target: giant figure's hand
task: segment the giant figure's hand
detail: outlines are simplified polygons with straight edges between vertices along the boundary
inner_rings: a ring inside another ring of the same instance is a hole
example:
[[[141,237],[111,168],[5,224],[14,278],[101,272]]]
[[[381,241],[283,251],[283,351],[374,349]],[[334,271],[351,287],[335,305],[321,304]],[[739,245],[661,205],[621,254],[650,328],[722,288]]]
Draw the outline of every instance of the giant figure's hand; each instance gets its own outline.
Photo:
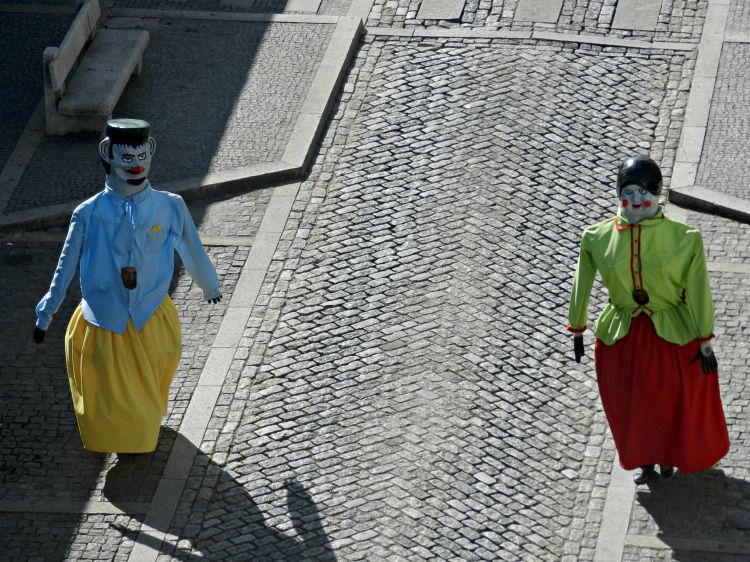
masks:
[[[222,295],[220,294],[216,297],[208,299],[208,302],[216,304],[214,303],[216,303],[220,302],[222,299]]]
[[[710,374],[716,372],[718,369],[718,362],[712,349],[711,340],[700,343],[700,349],[690,363],[694,363],[699,360],[701,361],[701,366],[703,374]]]
[[[581,359],[584,355],[584,351],[583,336],[582,334],[577,334],[573,336],[574,345],[574,349],[575,359],[577,363],[581,363]]]
[[[46,331],[41,329],[40,328],[35,326],[33,334],[33,338],[36,343],[39,344],[43,342],[46,334]]]

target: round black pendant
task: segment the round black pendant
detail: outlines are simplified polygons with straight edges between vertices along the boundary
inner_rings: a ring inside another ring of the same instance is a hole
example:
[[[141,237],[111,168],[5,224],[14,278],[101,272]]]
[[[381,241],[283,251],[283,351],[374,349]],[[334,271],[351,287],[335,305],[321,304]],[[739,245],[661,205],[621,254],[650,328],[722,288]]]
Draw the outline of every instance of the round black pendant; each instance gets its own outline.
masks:
[[[649,301],[649,296],[646,290],[642,289],[635,289],[633,292],[633,300],[639,305],[646,305]]]
[[[128,266],[121,269],[121,278],[124,285],[128,290],[134,289],[137,285],[137,272],[135,268],[131,266]]]

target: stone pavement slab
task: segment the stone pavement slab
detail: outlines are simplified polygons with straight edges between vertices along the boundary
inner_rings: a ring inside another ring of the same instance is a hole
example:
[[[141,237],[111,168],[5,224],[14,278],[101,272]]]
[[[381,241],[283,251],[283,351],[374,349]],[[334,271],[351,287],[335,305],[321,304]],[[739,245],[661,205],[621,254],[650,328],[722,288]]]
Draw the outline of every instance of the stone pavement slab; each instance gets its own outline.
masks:
[[[646,2],[649,6],[654,7],[657,18],[648,29],[634,28],[629,22],[620,23],[616,17],[616,2],[606,0],[591,0],[587,1],[567,0],[563,2],[551,0],[467,0],[459,21],[443,19],[432,19],[420,14],[420,0],[374,0],[366,25],[370,27],[403,28],[423,27],[439,29],[454,28],[480,28],[517,31],[553,31],[591,35],[638,39],[649,41],[683,41],[696,44],[700,39],[701,32],[710,0],[697,0],[690,2]],[[635,9],[645,2],[630,2],[628,6]]]
[[[613,25],[615,28],[638,30],[656,30],[659,15],[661,10],[661,0],[620,0],[617,5]]]

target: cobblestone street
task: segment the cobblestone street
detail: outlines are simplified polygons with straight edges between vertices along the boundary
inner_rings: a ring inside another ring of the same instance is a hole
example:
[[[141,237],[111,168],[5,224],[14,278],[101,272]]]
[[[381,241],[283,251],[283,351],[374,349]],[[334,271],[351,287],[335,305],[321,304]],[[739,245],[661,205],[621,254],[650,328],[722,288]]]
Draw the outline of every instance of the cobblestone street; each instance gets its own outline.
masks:
[[[730,454],[711,470],[638,487],[617,504],[615,448],[601,408],[593,366],[593,335],[586,333],[586,359],[577,365],[566,326],[568,301],[582,229],[615,213],[615,169],[625,156],[649,153],[665,171],[665,193],[675,175],[704,24],[709,18],[709,0],[663,2],[654,31],[614,28],[615,1],[564,0],[556,24],[515,21],[520,0],[466,1],[460,21],[419,20],[420,1],[374,1],[362,18],[366,24],[307,176],[298,180],[233,194],[192,197],[189,207],[221,279],[224,301],[209,305],[178,263],[170,292],[180,314],[184,348],[156,452],[127,460],[83,450],[65,376],[64,329],[81,295],[74,283],[42,346],[31,340],[35,305],[48,286],[66,229],[60,226],[3,234],[0,244],[0,517],[0,560],[103,560],[372,561],[467,560],[548,561],[603,560],[600,542],[609,540],[609,509],[623,517],[617,561],[750,561],[750,441],[748,429],[750,225],[665,203],[667,215],[702,229],[716,310],[721,389],[731,442]],[[151,120],[159,147],[153,164],[155,184],[281,160],[312,85],[334,31],[313,17],[343,17],[355,4],[323,1],[310,21],[215,21],[184,10],[308,14],[306,3],[120,0],[114,8],[145,10],[142,16],[112,17],[117,26],[139,17],[152,34],[145,73],[122,98],[116,112]],[[744,40],[724,44],[696,182],[742,199],[747,150],[747,73]],[[3,211],[7,213],[75,200],[101,188],[95,133],[44,138]],[[40,82],[33,96],[20,87],[4,93],[20,114],[0,127],[0,169],[11,153],[42,91]],[[750,10],[734,0],[726,3],[728,34],[750,31]],[[565,37],[450,36],[457,29],[498,32],[551,31]],[[608,298],[597,280],[589,314],[594,318]],[[41,45],[60,40],[54,17],[37,40]],[[571,40],[575,32],[620,43]],[[400,36],[402,30],[418,28],[435,36]],[[162,516],[165,489],[175,510]],[[0,46],[19,35],[1,28]],[[206,420],[196,438],[196,411]],[[216,402],[200,402],[210,386]],[[197,48],[179,52],[195,36]]]

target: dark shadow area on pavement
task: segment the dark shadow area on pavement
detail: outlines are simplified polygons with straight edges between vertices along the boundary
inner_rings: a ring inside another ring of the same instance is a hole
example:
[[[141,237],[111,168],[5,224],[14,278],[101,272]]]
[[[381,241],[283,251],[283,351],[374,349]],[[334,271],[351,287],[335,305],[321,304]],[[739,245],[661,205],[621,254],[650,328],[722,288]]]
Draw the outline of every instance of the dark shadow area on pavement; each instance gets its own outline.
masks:
[[[160,19],[144,19],[138,26],[150,32],[151,38],[145,52],[143,74],[131,78],[114,111],[113,117],[135,117],[149,120],[157,144],[157,154],[150,178],[156,190],[166,182],[201,177],[210,172],[240,168],[254,164],[280,160],[313,76],[313,70],[327,42],[329,27],[253,22],[207,21],[164,17]],[[31,159],[4,212],[8,213],[87,198],[100,190],[105,176],[98,162],[98,131],[46,137]],[[133,21],[114,18],[103,23],[111,27],[133,27]],[[51,36],[46,42],[51,46],[60,42]],[[54,189],[50,189],[50,178],[54,178]],[[37,66],[42,66],[40,49]]]
[[[336,560],[323,526],[315,501],[299,482],[290,479],[269,487],[285,494],[288,517],[294,531],[288,530],[294,537],[266,523],[266,519],[258,504],[233,477],[207,455],[190,444],[195,457],[189,482],[203,478],[204,483],[211,482],[211,492],[207,493],[205,488],[183,491],[180,507],[189,509],[190,533],[178,537],[178,541],[190,540],[193,552],[189,552],[170,542],[161,544],[160,552],[179,560],[205,559],[210,560],[236,560],[246,562],[268,560],[332,562]],[[107,500],[126,511],[129,503],[134,501],[132,490],[136,484],[134,467],[147,460],[148,454],[124,459],[107,472],[104,493]],[[138,537],[138,533],[116,524],[110,526],[135,541]],[[178,437],[175,431],[163,426],[160,440],[166,439],[172,442]],[[156,530],[175,535],[176,530],[172,526]],[[156,537],[151,543],[146,537],[145,542],[154,548],[159,548]],[[142,523],[146,516],[142,514],[131,514]],[[182,517],[179,508],[175,518]]]
[[[648,490],[636,490],[636,501],[650,514],[658,528],[658,537],[673,548],[671,555],[674,560],[696,560],[697,550],[685,550],[681,543],[684,539],[715,541],[726,543],[747,545],[750,538],[750,482],[726,476],[722,470],[711,469],[704,472],[686,475],[679,474],[667,481],[656,479],[648,484]],[[708,556],[716,556],[716,561],[729,554],[703,553]]]
[[[0,331],[0,500],[44,503],[58,501],[84,502],[89,499],[107,459],[106,455],[83,450],[72,406],[65,367],[64,336],[67,322],[80,299],[80,290],[74,281],[42,344],[36,344],[31,338],[35,320],[34,307],[48,288],[60,248],[59,244],[13,243],[2,240],[0,244]],[[80,523],[81,514],[31,514],[0,512],[0,551],[3,559],[33,559],[56,560],[64,557]]]

